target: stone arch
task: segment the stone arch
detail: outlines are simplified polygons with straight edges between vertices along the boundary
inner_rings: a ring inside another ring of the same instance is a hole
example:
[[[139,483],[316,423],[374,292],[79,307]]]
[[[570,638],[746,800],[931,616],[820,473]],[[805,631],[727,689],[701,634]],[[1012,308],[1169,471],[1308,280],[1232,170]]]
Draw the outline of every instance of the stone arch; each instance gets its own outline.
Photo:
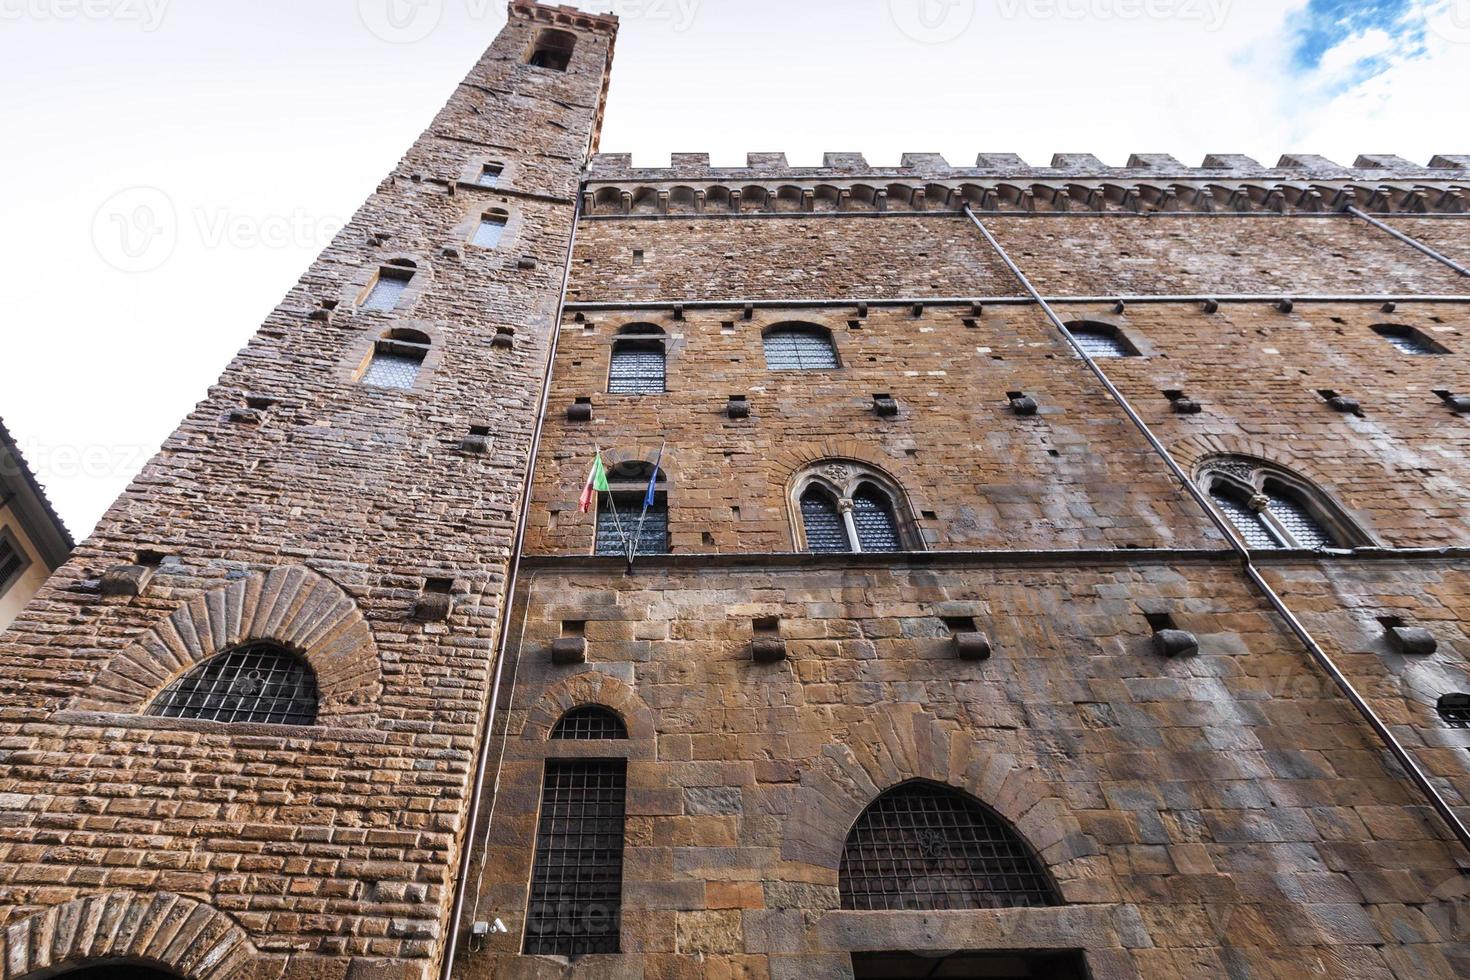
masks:
[[[816,759],[802,771],[797,803],[782,829],[781,858],[812,865],[830,875],[830,884],[835,886],[845,843],[854,823],[878,796],[903,784],[922,780],[954,788],[976,799],[1005,819],[1036,850],[1066,902],[1085,901],[1083,893],[1096,870],[1086,859],[1101,853],[1062,799],[1032,767],[913,705],[894,705],[880,715],[852,724],[844,740],[827,745]]]
[[[1194,479],[1198,479],[1202,466],[1215,456],[1238,456],[1256,459],[1263,463],[1289,471],[1311,482],[1320,491],[1341,504],[1344,499],[1330,473],[1318,467],[1312,460],[1300,457],[1290,451],[1289,444],[1271,443],[1225,435],[1200,435],[1177,441],[1169,449],[1177,463]]]
[[[71,709],[128,713],[142,711],[169,682],[204,660],[249,641],[274,641],[304,656],[316,674],[320,700],[318,717],[320,725],[366,725],[374,718],[382,687],[381,667],[372,630],[354,600],[335,583],[306,567],[284,566],[247,576],[194,597],[110,660],[87,693],[72,703]]]
[[[552,685],[530,711],[522,731],[522,739],[529,741],[547,741],[554,725],[568,711],[574,708],[591,705],[601,706],[615,712],[627,727],[629,739],[651,739],[656,735],[655,717],[648,705],[624,682],[599,672],[589,671],[578,674]]]
[[[165,969],[189,980],[223,980],[260,956],[245,932],[229,915],[196,900],[165,892],[146,894],[114,892],[83,897],[45,910],[10,924],[0,935],[0,961],[7,977],[25,978],[32,974],[61,968],[97,965],[100,961],[115,960]]]

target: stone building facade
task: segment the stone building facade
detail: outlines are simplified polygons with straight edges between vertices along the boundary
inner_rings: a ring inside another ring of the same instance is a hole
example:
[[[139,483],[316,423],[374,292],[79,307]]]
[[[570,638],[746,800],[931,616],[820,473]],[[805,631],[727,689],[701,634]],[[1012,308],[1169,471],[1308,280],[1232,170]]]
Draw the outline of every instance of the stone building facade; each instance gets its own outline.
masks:
[[[595,151],[617,22],[516,0],[507,27],[427,131],[86,542],[0,641],[0,911],[6,980],[125,961],[186,978],[647,977],[1447,978],[1470,975],[1470,517],[1470,158],[1255,161],[1214,155],[1198,168],[1146,153],[1115,169],[1076,153],[1039,168],[999,153],[962,168],[925,153],[879,168],[850,153],[802,169],[771,153],[727,169],[689,153],[656,170]],[[257,710],[266,662],[299,670],[277,718]],[[583,493],[599,451],[610,483]]]

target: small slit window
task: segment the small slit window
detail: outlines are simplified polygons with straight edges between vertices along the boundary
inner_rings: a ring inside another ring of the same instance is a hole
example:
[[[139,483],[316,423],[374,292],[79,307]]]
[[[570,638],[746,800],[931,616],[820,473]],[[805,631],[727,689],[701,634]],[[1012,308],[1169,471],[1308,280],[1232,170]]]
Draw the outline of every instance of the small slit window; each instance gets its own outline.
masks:
[[[1459,727],[1470,727],[1470,694],[1462,693],[1453,693],[1442,696],[1438,701],[1437,710],[1443,720]]]
[[[483,165],[477,180],[478,186],[492,188],[498,187],[504,170],[503,165],[491,163]]]
[[[570,64],[576,43],[576,36],[566,31],[548,28],[543,30],[538,34],[526,61],[530,66],[566,72]]]
[[[523,949],[526,955],[577,957],[592,954],[619,953],[621,898],[625,822],[626,760],[551,760],[546,762]]]
[[[412,270],[394,266],[382,268],[367,297],[361,305],[364,311],[391,312],[396,309],[414,275]]]
[[[496,210],[482,215],[473,239],[473,244],[480,247],[489,248],[494,248],[499,245],[504,235],[508,222],[508,216],[506,212]]]
[[[1062,904],[1041,863],[1027,843],[997,814],[958,792],[936,784],[920,782],[904,785],[879,797],[862,814],[847,837],[839,871],[839,887],[842,909],[860,911],[975,910],[1056,906]]]
[[[1119,330],[1109,325],[1089,323],[1074,323],[1067,325],[1069,331],[1082,349],[1093,359],[1124,358],[1138,356],[1138,352],[1128,342]]]
[[[1415,329],[1401,325],[1381,324],[1372,328],[1400,353],[1412,356],[1432,356],[1446,353],[1445,349]]]
[[[198,665],[170,685],[155,700],[146,713],[151,716],[223,722],[310,726],[316,723],[318,701],[315,675],[303,658],[275,644],[253,643],[222,653]]]
[[[554,740],[624,740],[629,737],[623,720],[609,709],[596,705],[588,705],[569,710],[557,723],[549,736]]]
[[[374,387],[408,390],[413,388],[430,347],[430,340],[428,336],[417,331],[407,330],[393,330],[377,342],[370,361],[361,379],[362,383]]]
[[[654,326],[628,328],[614,341],[611,356],[608,390],[610,394],[660,394],[666,391],[666,350],[662,332]]]
[[[813,325],[794,324],[777,326],[766,332],[763,339],[765,356],[768,369],[774,371],[807,371],[836,369],[839,365],[837,354],[831,335],[826,329]]]

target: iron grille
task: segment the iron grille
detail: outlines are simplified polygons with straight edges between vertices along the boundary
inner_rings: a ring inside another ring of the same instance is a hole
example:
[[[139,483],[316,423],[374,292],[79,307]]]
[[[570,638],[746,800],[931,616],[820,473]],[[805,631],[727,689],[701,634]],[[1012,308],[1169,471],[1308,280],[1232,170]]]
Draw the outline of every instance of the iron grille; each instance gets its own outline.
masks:
[[[550,737],[555,740],[621,740],[629,738],[626,727],[620,718],[610,710],[600,706],[591,705],[570,709],[554,726]]]
[[[838,368],[837,355],[830,336],[824,331],[801,329],[772,330],[764,336],[764,349],[768,369],[775,371],[818,370]]]
[[[1080,347],[1091,357],[1095,359],[1120,358],[1129,357],[1132,353],[1117,335],[1100,331],[1077,328],[1070,331]]]
[[[608,392],[615,394],[657,394],[666,391],[666,359],[663,346],[659,343],[645,343],[635,344],[622,342],[615,345],[612,352]]]
[[[1227,491],[1216,488],[1211,491],[1211,495],[1217,507],[1236,528],[1250,549],[1275,550],[1283,547],[1260,516]]]
[[[24,558],[8,538],[0,536],[0,592],[5,591],[24,567],[26,562]]]
[[[1025,842],[994,814],[960,794],[942,787],[920,783],[901,787],[879,798],[862,814],[847,840],[840,869],[839,884],[843,909],[866,911],[954,910],[1051,906],[1060,904],[1043,870]]]
[[[1299,503],[1274,491],[1268,489],[1267,493],[1270,499],[1269,508],[1272,514],[1298,545],[1303,548],[1318,550],[1333,547],[1334,541],[1323,526]]]
[[[1425,356],[1437,354],[1437,350],[1417,335],[1410,331],[1397,331],[1385,330],[1380,333],[1391,345],[1401,353],[1417,356]]]
[[[315,724],[317,713],[317,687],[313,672],[301,658],[273,644],[253,643],[218,655],[202,663],[174,682],[153,702],[148,711],[150,716],[193,719],[233,723],[262,723],[306,726]]]
[[[609,502],[609,495],[602,494],[598,507],[595,554],[602,556],[619,556],[627,554],[624,541],[637,539],[637,555],[657,555],[669,553],[669,538],[667,504],[657,500],[643,518],[642,494],[617,494]],[[616,516],[614,513],[612,503],[616,503]]]
[[[480,247],[493,248],[500,244],[507,222],[504,217],[496,216],[483,216],[474,236],[473,244]]]
[[[492,165],[487,165],[483,167],[477,182],[479,186],[492,188],[498,186],[503,170],[500,166]]]
[[[902,548],[896,520],[891,506],[885,495],[870,487],[863,487],[853,499],[853,516],[861,551],[869,553],[900,552]]]
[[[1455,693],[1442,696],[1437,705],[1439,713],[1445,721],[1460,725],[1470,725],[1470,694],[1460,693]]]
[[[548,761],[546,765],[524,945],[526,955],[557,955],[570,957],[619,951],[620,915],[626,783],[625,760]]]
[[[814,553],[847,553],[852,551],[844,521],[834,501],[826,494],[813,488],[802,497],[801,506],[807,551]]]
[[[423,357],[389,352],[380,350],[375,353],[369,366],[362,379],[363,383],[378,387],[402,389],[411,389],[414,385],[422,364]]]
[[[369,311],[390,312],[394,310],[408,285],[410,277],[387,274],[381,274],[363,305],[363,309]]]

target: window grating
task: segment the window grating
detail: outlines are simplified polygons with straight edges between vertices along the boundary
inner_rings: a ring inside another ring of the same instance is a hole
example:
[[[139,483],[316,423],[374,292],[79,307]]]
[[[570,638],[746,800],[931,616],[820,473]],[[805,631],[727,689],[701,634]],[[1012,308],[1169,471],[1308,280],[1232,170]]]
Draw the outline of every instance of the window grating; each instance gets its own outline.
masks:
[[[1395,349],[1402,353],[1417,356],[1437,355],[1439,351],[1417,334],[1410,330],[1400,330],[1384,329],[1378,331]]]
[[[1470,694],[1458,693],[1444,695],[1439,700],[1437,709],[1442,718],[1448,722],[1461,725],[1470,725]]]
[[[484,215],[480,222],[473,239],[473,244],[481,247],[494,248],[501,242],[508,220],[502,215]]]
[[[1079,346],[1093,359],[1122,358],[1132,356],[1132,352],[1117,334],[1079,327],[1069,329]]]
[[[764,337],[764,350],[768,369],[776,371],[821,370],[838,368],[836,351],[830,336],[826,331],[814,328],[778,329],[767,332]]]
[[[627,763],[622,760],[567,761],[551,759],[546,765],[524,945],[526,955],[555,955],[571,957],[619,952],[620,913]]]
[[[598,506],[595,555],[604,556],[625,556],[624,535],[631,541],[636,535],[638,544],[636,552],[640,555],[657,555],[669,553],[668,515],[666,502],[658,500],[649,508],[640,528],[643,498],[641,494],[619,494],[613,498],[617,511],[615,516],[607,494],[602,494]],[[623,534],[619,534],[620,521]]]
[[[892,507],[885,494],[870,486],[863,486],[853,498],[853,516],[861,551],[868,553],[900,552],[902,548],[896,520]]]
[[[1002,820],[978,804],[945,787],[919,783],[898,788],[874,801],[858,820],[845,844],[838,881],[844,910],[889,911],[955,910],[1051,906],[1060,904],[1044,872],[1026,844]]]
[[[1217,507],[1236,528],[1249,548],[1267,550],[1274,550],[1282,548],[1282,544],[1278,541],[1262,518],[1228,491],[1217,487],[1211,490],[1211,495]]]
[[[362,379],[363,384],[386,388],[410,389],[414,386],[424,357],[380,351],[374,353],[372,360]]]
[[[315,724],[317,713],[317,688],[313,671],[300,657],[272,644],[254,642],[211,658],[172,683],[153,703],[146,713],[156,717],[196,719],[232,723],[263,723],[307,726]]]
[[[814,487],[808,490],[801,499],[801,507],[807,550],[813,553],[847,553],[852,551],[844,521],[835,502],[829,495]]]
[[[17,547],[7,535],[0,533],[0,593],[7,591],[26,564],[26,560]]]
[[[656,342],[618,342],[613,346],[608,392],[615,394],[657,394],[666,391],[666,358],[663,344]]]
[[[503,168],[497,165],[485,165],[482,169],[477,181],[478,185],[482,187],[497,187],[503,172]]]
[[[555,726],[550,737],[556,740],[622,740],[628,738],[627,730],[622,720],[610,710],[600,706],[590,705],[575,708],[567,712]]]
[[[410,281],[410,277],[391,274],[385,272],[379,276],[363,305],[363,309],[368,311],[391,312],[396,308]]]
[[[1268,488],[1267,493],[1270,499],[1269,509],[1272,514],[1299,547],[1318,550],[1335,546],[1333,539],[1323,526],[1300,504],[1294,500]]]

